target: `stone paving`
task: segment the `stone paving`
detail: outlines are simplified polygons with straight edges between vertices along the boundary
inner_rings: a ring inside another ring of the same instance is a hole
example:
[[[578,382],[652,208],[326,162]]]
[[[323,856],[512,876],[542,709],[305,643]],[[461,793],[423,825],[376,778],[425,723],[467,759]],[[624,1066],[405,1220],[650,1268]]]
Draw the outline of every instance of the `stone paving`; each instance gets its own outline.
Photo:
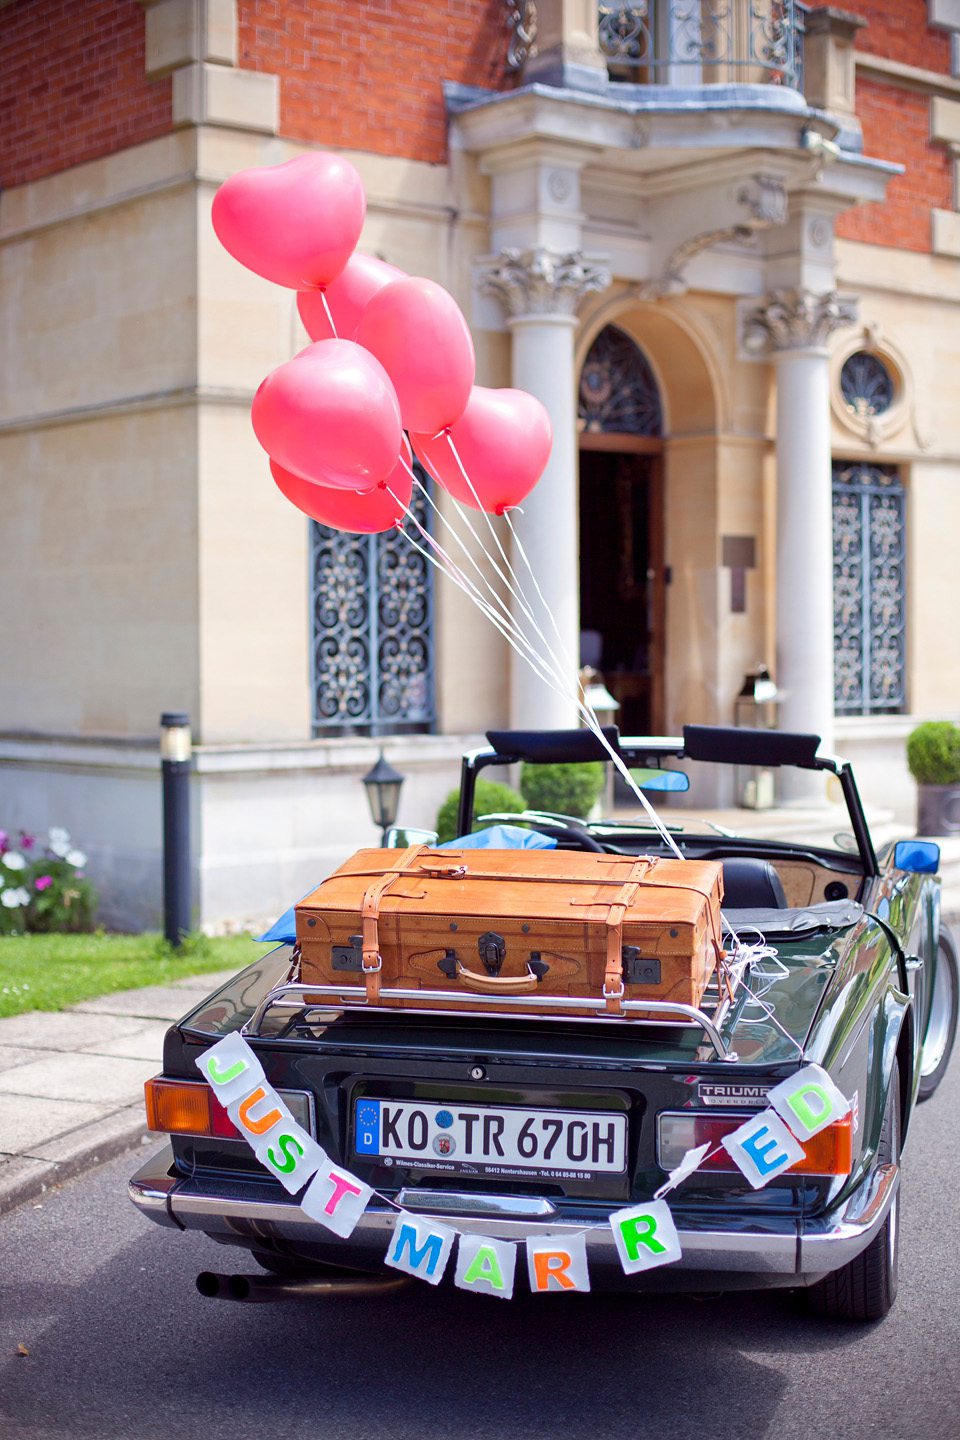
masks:
[[[36,1012],[0,1019],[0,1213],[36,1195],[82,1169],[134,1145],[147,1136],[142,1084],[161,1068],[163,1036],[170,1022],[184,1015],[235,971],[226,970],[157,986],[118,992],[56,1012]]]

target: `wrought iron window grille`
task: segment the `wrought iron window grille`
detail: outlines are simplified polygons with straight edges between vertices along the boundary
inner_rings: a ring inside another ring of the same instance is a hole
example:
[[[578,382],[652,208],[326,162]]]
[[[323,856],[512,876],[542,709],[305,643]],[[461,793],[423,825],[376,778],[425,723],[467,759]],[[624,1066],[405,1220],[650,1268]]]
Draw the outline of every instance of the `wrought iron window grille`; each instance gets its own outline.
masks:
[[[313,736],[372,735],[431,732],[435,727],[433,568],[395,529],[373,535],[349,534],[311,521],[311,581]],[[415,486],[410,508],[429,530],[429,506]]]
[[[904,712],[906,708],[905,493],[897,467],[835,461],[833,468],[834,624],[835,709],[839,714],[862,715]]]
[[[659,390],[649,362],[632,339],[616,326],[609,325],[599,332],[588,353],[581,374],[579,390],[579,420],[589,433],[612,432],[656,437],[662,435],[662,415]]]
[[[840,388],[845,402],[858,418],[863,419],[880,415],[889,410],[895,398],[896,388],[893,376],[884,361],[872,351],[860,350],[849,356],[843,365],[840,374]]]

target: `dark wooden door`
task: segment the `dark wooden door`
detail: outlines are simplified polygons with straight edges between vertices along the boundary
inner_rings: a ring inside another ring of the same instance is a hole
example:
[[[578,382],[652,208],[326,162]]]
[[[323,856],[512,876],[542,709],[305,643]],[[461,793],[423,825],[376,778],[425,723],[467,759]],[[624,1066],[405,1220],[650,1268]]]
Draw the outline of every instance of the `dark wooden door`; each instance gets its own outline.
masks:
[[[664,723],[665,575],[663,533],[662,455],[660,442],[606,434],[582,437],[580,457],[580,576],[581,630],[598,632],[602,638],[599,668],[608,689],[620,703],[619,724],[623,734],[660,734]]]

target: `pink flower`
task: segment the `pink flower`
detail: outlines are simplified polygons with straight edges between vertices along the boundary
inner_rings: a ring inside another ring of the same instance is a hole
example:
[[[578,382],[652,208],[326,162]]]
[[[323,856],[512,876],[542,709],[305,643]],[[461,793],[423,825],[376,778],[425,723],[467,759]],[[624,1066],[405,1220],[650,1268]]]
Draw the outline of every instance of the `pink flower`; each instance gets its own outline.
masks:
[[[43,891],[53,884],[53,878],[49,875],[45,875],[38,878],[35,883],[36,890]]]
[[[0,855],[7,849],[8,833],[0,829]]]
[[[20,840],[21,848],[25,850],[30,850],[35,843],[36,837],[25,832],[21,831],[20,834]]]

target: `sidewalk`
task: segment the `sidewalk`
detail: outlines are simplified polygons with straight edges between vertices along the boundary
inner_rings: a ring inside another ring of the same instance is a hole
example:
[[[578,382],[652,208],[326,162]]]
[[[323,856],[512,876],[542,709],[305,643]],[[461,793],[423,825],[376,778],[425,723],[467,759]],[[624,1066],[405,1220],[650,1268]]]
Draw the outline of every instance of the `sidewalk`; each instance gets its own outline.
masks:
[[[161,1068],[163,1037],[166,1029],[236,971],[232,969],[184,979],[171,984],[118,992],[56,1012],[33,1012],[0,1020],[0,1213],[38,1195],[48,1187],[133,1146],[147,1136],[142,1084]]]

